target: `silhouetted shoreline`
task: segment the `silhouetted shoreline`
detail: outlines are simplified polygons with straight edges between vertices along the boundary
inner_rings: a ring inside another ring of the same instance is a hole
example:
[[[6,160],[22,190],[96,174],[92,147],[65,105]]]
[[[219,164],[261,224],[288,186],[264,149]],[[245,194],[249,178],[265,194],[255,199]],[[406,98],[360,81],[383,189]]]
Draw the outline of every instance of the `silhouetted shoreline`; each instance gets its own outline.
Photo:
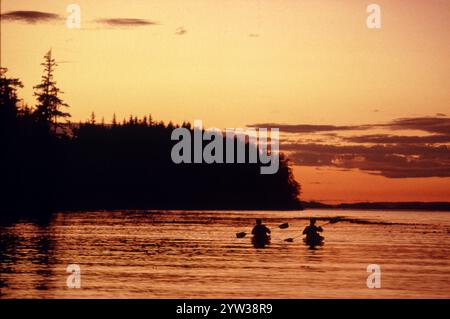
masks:
[[[288,160],[284,156],[280,156],[280,170],[274,175],[261,175],[259,164],[247,163],[229,165],[223,164],[174,164],[170,157],[170,151],[174,142],[170,140],[171,132],[178,126],[161,122],[149,124],[142,120],[134,120],[109,127],[91,123],[84,123],[74,130],[74,135],[45,133],[26,117],[19,119],[7,134],[16,131],[17,135],[2,140],[9,144],[6,148],[8,155],[1,160],[8,169],[5,173],[8,188],[3,205],[10,211],[34,211],[39,212],[63,210],[130,209],[275,209],[302,209],[298,199],[299,185],[293,178]],[[246,144],[247,150],[254,146]]]
[[[0,218],[27,214],[33,216],[46,216],[53,211],[115,209],[262,209],[302,209],[299,199],[300,185],[294,178],[290,162],[283,154],[279,154],[279,169],[273,174],[260,174],[262,155],[257,144],[227,136],[217,137],[220,147],[211,152],[220,153],[232,159],[231,163],[207,163],[194,161],[194,151],[182,155],[193,159],[187,163],[174,163],[170,153],[177,142],[172,140],[172,134],[178,127],[191,134],[195,131],[190,123],[184,122],[180,125],[153,120],[151,115],[140,118],[133,116],[118,123],[115,114],[110,125],[103,120],[98,122],[93,112],[90,121],[73,125],[63,123],[71,115],[61,109],[68,106],[61,98],[53,74],[56,64],[50,50],[44,57],[44,74],[39,84],[34,87],[38,102],[32,108],[21,103],[16,90],[24,85],[19,79],[6,77],[7,68],[1,68],[0,99],[0,148],[2,152],[0,159],[0,172],[5,186]],[[194,142],[192,138],[191,145],[200,145],[201,150],[210,142],[203,140]],[[249,161],[250,154],[256,154],[257,162]],[[243,155],[243,160],[238,162],[238,155]]]
[[[352,203],[330,204],[326,204],[312,201],[308,202],[306,201],[302,201],[302,205],[305,210],[310,209],[343,209],[366,210],[394,210],[417,211],[450,211],[450,202],[364,202]]]

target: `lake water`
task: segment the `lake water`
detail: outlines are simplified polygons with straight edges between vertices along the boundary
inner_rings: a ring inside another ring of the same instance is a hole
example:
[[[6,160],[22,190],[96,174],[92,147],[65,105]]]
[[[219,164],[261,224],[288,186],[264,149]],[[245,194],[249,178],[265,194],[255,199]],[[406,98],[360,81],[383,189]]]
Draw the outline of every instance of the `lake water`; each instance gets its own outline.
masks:
[[[432,298],[450,298],[450,212],[333,211],[307,210],[300,212],[273,211],[269,212],[153,211],[114,211],[67,213],[57,213],[48,221],[37,223],[23,221],[13,224],[0,226],[0,284],[1,298]],[[325,245],[311,249],[299,238],[290,243],[285,238],[297,236],[307,224],[310,216],[319,217],[318,225],[325,223],[329,218],[340,216],[339,222],[324,226]],[[255,217],[261,217],[272,230],[272,243],[264,249],[254,249],[249,236],[236,238],[235,233],[242,231],[250,233]],[[81,271],[81,288],[69,289],[66,284],[67,276],[66,268],[70,264],[79,264]],[[381,288],[368,289],[366,282],[368,264],[378,264],[381,268]],[[287,229],[279,229],[278,225],[287,222],[291,226]]]

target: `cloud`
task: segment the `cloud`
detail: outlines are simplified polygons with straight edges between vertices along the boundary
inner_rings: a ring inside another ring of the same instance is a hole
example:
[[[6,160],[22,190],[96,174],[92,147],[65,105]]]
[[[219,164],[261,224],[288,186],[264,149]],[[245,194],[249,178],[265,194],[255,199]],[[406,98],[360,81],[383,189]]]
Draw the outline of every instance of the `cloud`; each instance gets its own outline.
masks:
[[[438,134],[440,135],[416,136],[403,136],[399,135],[377,134],[367,135],[345,137],[340,138],[348,142],[359,143],[365,143],[388,144],[420,144],[424,143],[428,144],[443,143],[450,143],[450,135]]]
[[[296,165],[311,166],[325,166],[346,169],[358,169],[373,174],[380,175],[391,178],[432,177],[450,177],[450,147],[446,146],[401,145],[351,146],[320,144],[311,143],[307,144],[298,144],[282,145],[281,151],[290,151],[289,157]]]
[[[347,126],[325,125],[299,124],[295,125],[275,123],[259,123],[247,125],[247,127],[252,127],[256,128],[260,127],[271,128],[279,128],[280,132],[293,133],[314,133],[321,132],[340,131],[363,130],[367,129],[371,127],[370,125],[366,126]]]
[[[249,125],[249,127],[278,127],[282,133],[286,133],[280,140],[280,150],[286,153],[293,163],[300,166],[327,167],[343,170],[357,169],[367,173],[379,175],[390,178],[433,177],[450,177],[450,118],[442,114],[432,117],[422,117],[398,118],[386,123],[357,125],[323,125],[264,123]],[[354,133],[361,130],[368,132],[376,131],[372,134],[358,135]],[[422,134],[409,135],[402,131],[421,131]],[[378,133],[382,130],[388,133]]]
[[[96,23],[111,26],[123,26],[127,27],[140,26],[145,26],[156,25],[159,23],[152,21],[143,19],[127,18],[106,18],[102,19],[99,19],[95,20]]]
[[[392,129],[399,130],[403,130],[407,129],[412,130],[419,130],[431,133],[439,133],[443,134],[450,135],[450,117],[445,117],[440,116],[436,117],[426,117],[404,118],[396,119],[384,126],[387,126]]]
[[[1,19],[7,21],[16,21],[23,22],[31,24],[34,24],[42,22],[49,22],[59,20],[62,18],[57,14],[47,12],[35,11],[11,11],[0,15]]]
[[[260,123],[247,125],[249,127],[268,127],[279,128],[280,132],[293,133],[314,133],[340,131],[350,131],[365,130],[377,128],[382,128],[394,130],[417,130],[432,133],[438,133],[448,135],[450,134],[450,117],[445,117],[444,113],[434,117],[397,118],[388,123],[355,125],[323,125],[301,124],[264,123]]]
[[[175,34],[179,35],[183,35],[187,33],[187,31],[184,27],[180,27],[176,29]]]

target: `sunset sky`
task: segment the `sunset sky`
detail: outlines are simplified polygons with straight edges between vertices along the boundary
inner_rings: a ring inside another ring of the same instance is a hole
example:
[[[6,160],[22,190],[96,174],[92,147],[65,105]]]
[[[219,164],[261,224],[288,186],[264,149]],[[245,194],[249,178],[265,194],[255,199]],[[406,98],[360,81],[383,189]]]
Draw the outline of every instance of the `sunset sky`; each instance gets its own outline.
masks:
[[[315,0],[207,0],[121,1],[1,0],[1,66],[9,69],[9,76],[19,77],[26,86],[18,92],[27,104],[34,105],[33,88],[40,80],[43,56],[50,49],[59,64],[55,76],[74,121],[88,119],[92,111],[109,122],[114,112],[119,120],[131,114],[141,116],[151,113],[155,119],[178,122],[201,119],[205,126],[222,128],[251,126],[280,127],[282,140],[281,149],[293,160],[296,179],[302,184],[302,199],[328,202],[377,201],[450,201],[450,0],[335,1]],[[66,28],[66,6],[75,2],[81,6],[81,29]],[[382,29],[367,29],[367,7],[372,2],[381,6]]]

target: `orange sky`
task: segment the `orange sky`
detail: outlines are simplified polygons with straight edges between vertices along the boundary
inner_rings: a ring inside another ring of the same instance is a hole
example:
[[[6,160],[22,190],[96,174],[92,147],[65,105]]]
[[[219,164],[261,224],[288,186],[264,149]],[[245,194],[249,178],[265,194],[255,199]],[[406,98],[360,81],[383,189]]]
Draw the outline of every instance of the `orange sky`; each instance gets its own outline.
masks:
[[[366,7],[372,1],[350,0],[345,1],[215,0],[114,1],[75,1],[81,6],[82,30],[68,29],[65,24],[66,8],[73,1],[47,0],[35,1],[1,0],[1,13],[22,10],[42,11],[61,15],[60,20],[31,23],[1,20],[1,64],[9,69],[9,75],[20,77],[26,86],[19,93],[30,104],[34,103],[32,88],[40,79],[42,57],[50,47],[60,64],[56,72],[56,78],[75,121],[87,119],[92,111],[109,121],[115,112],[119,119],[131,114],[142,115],[150,113],[157,119],[176,121],[202,119],[205,126],[236,127],[259,123],[357,125],[389,122],[397,118],[425,116],[433,116],[438,113],[448,114],[450,103],[450,2],[445,0],[419,1],[376,1],[382,9],[382,27],[379,31],[366,28]],[[303,198],[327,201],[393,200],[450,200],[450,177],[388,178],[356,170],[346,171],[308,166],[295,168],[296,178],[303,184]],[[115,19],[132,18],[155,22],[148,25],[106,25],[94,21],[98,19]],[[181,35],[176,33],[180,28],[187,31]]]

